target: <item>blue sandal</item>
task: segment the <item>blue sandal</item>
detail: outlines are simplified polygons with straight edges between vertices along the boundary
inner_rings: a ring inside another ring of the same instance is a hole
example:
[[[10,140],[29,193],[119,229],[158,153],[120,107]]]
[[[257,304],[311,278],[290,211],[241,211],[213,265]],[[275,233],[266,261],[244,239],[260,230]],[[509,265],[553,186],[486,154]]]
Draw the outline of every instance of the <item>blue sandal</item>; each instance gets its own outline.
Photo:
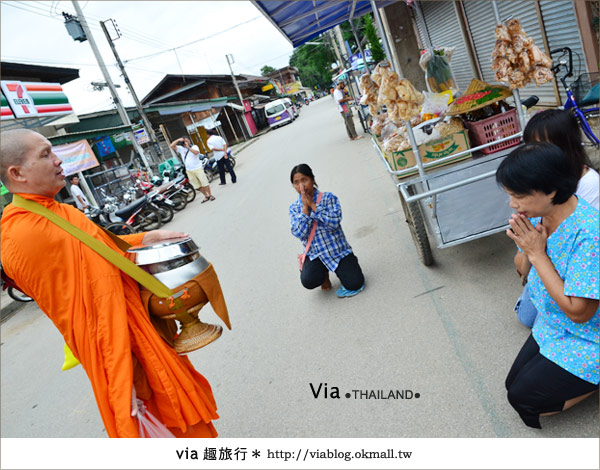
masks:
[[[342,298],[351,297],[356,295],[363,291],[365,287],[364,283],[362,287],[361,287],[357,290],[349,290],[342,286],[338,289],[336,293],[337,297]]]

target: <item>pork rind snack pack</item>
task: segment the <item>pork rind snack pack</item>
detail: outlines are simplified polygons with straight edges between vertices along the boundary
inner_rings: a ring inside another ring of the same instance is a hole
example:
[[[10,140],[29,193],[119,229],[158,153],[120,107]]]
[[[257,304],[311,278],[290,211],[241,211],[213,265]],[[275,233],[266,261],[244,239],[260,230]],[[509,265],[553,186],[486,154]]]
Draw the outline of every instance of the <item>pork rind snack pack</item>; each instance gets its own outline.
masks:
[[[385,64],[379,64],[371,75],[366,74],[361,77],[360,82],[362,96],[360,104],[369,105],[370,110],[373,115],[384,106],[386,107],[389,120],[398,126],[402,125],[404,121],[408,121],[419,114],[419,107],[423,102],[424,98],[422,94],[413,87],[409,80],[399,78],[398,74]]]
[[[508,83],[511,89],[521,88],[533,81],[539,86],[554,79],[550,69],[553,61],[541,51],[533,42],[532,38],[528,37],[522,28],[518,19],[510,19],[506,25],[502,24],[497,25],[495,30],[496,42],[492,55],[492,70],[496,71],[496,80]]]

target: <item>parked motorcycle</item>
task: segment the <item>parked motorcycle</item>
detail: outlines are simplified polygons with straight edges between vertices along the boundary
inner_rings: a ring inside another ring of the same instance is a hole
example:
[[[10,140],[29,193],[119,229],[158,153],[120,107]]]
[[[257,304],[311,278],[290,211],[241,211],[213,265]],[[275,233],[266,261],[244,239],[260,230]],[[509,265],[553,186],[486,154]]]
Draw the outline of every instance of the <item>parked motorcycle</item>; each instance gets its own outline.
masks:
[[[160,178],[156,179],[151,183],[139,180],[136,183],[137,187],[147,194],[155,192],[164,197],[165,201],[168,200],[173,203],[169,205],[176,211],[184,210],[188,203],[188,197],[190,190],[184,183],[187,179],[187,175],[183,174],[178,176],[175,180],[162,185],[163,181]],[[195,200],[195,191],[192,186],[193,197],[189,200]]]
[[[163,224],[169,222],[173,219],[175,202],[161,194],[155,190],[148,193],[148,197],[150,200],[150,205],[160,213]],[[138,179],[136,182],[136,187],[131,187],[123,194],[123,199],[127,204],[138,198],[138,183],[142,183]]]
[[[178,185],[183,185],[183,188],[178,187],[177,189],[182,189],[181,192],[185,194],[188,203],[193,201],[196,197],[196,191],[189,181],[184,166],[178,166],[171,170],[167,170],[163,172],[163,179],[155,182],[155,186],[161,186],[161,184],[169,182],[176,181]]]
[[[119,209],[118,199],[112,196],[107,196],[102,190],[105,202],[102,209],[93,208],[90,212],[89,217],[96,222],[118,235],[158,229],[162,224],[162,219],[159,211],[151,206],[149,197],[146,195]]]
[[[22,292],[16,283],[5,273],[3,269],[0,264],[0,269],[1,285],[2,291],[7,290],[8,295],[15,301],[24,302],[30,302],[34,299]]]
[[[215,178],[219,176],[218,166],[217,162],[214,157],[208,158],[207,156],[203,156],[201,160],[203,166],[209,182],[212,182]],[[230,161],[232,168],[234,168],[236,164],[236,159],[231,152],[231,150],[228,150],[228,157]]]

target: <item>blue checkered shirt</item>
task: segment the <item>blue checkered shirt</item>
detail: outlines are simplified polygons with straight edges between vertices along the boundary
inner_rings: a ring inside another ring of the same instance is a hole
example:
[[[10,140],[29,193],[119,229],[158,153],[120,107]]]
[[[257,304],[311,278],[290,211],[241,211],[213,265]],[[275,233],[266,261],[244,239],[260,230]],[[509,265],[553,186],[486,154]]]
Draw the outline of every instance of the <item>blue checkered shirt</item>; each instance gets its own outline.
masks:
[[[313,225],[313,221],[317,221],[316,232],[308,252],[308,258],[312,260],[319,258],[330,272],[334,272],[337,268],[340,260],[352,253],[352,249],[348,243],[341,227],[342,213],[338,198],[331,193],[324,192],[315,212],[311,211],[309,217],[302,212],[302,204],[300,194],[297,200],[290,205],[289,210],[291,233],[302,241],[303,246],[305,247]],[[317,188],[312,200],[316,203],[319,192]]]

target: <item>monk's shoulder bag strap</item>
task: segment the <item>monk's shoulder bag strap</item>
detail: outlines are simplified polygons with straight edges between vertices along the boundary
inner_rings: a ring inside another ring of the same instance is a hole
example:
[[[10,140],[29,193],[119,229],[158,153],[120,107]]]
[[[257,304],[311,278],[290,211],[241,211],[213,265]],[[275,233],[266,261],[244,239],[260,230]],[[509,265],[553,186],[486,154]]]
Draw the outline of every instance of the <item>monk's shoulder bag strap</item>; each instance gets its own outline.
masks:
[[[12,204],[48,219],[48,220],[78,239],[101,256],[127,274],[159,298],[168,298],[174,295],[173,291],[157,279],[120,254],[115,251],[103,243],[35,201],[28,200],[18,195],[14,195]],[[126,251],[132,246],[111,232],[100,227],[116,244],[121,250]]]

